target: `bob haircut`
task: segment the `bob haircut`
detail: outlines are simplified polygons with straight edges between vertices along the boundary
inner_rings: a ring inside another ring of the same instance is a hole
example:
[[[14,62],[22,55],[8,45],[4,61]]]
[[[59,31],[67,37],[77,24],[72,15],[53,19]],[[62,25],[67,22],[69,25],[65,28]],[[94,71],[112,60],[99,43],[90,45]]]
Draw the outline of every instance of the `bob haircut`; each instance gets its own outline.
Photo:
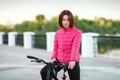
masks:
[[[67,15],[68,17],[69,22],[70,20],[70,28],[73,28],[74,24],[73,14],[68,10],[64,10],[60,13],[59,18],[59,26],[63,28],[64,28],[62,24],[62,20],[64,15]]]

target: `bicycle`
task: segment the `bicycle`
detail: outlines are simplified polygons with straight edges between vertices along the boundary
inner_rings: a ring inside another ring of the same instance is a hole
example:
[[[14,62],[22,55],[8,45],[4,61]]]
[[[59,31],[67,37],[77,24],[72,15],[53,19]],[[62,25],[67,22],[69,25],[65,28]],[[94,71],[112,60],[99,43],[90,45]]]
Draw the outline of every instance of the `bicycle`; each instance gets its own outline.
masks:
[[[60,68],[64,70],[63,71],[62,80],[66,80],[67,77],[65,73],[66,72],[68,68],[67,67],[68,65],[63,63],[53,62],[55,63],[47,62],[44,60],[40,58],[28,55],[27,54],[27,58],[32,59],[31,62],[33,62],[42,63],[42,62],[47,65],[50,65],[50,67],[47,71],[47,75],[46,80],[51,80],[51,78],[55,80],[59,80],[57,77],[57,72],[55,70],[56,67],[62,67]],[[52,76],[51,77],[51,75],[52,75]]]

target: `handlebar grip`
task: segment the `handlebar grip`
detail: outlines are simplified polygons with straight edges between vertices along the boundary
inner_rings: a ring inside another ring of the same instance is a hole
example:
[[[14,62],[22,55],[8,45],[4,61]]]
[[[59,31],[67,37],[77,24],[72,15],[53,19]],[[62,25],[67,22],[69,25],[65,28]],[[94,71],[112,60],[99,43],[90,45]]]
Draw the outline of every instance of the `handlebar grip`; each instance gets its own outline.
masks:
[[[41,63],[42,62],[46,64],[47,64],[49,63],[43,60],[44,59],[38,58],[33,56],[27,55],[27,58],[31,59],[35,59],[36,61],[35,62]]]
[[[37,59],[39,58],[28,55],[27,58],[32,59]]]

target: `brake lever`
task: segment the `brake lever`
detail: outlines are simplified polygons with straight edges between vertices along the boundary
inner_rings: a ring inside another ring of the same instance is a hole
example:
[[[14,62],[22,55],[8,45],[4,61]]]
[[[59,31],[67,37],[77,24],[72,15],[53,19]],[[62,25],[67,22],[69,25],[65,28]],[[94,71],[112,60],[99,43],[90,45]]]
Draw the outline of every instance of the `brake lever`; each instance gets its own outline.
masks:
[[[35,60],[31,60],[31,62],[38,62]]]
[[[65,71],[69,68],[66,67],[69,65],[63,64],[62,65],[62,66]]]

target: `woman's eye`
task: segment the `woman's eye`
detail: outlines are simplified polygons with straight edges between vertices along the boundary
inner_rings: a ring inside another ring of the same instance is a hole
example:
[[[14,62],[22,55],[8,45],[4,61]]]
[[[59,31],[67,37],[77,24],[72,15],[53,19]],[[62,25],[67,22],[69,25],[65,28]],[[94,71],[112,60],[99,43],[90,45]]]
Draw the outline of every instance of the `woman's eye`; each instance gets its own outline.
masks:
[[[66,19],[61,19],[64,20]]]
[[[69,21],[69,19],[62,19],[62,20],[66,21],[65,20]]]

